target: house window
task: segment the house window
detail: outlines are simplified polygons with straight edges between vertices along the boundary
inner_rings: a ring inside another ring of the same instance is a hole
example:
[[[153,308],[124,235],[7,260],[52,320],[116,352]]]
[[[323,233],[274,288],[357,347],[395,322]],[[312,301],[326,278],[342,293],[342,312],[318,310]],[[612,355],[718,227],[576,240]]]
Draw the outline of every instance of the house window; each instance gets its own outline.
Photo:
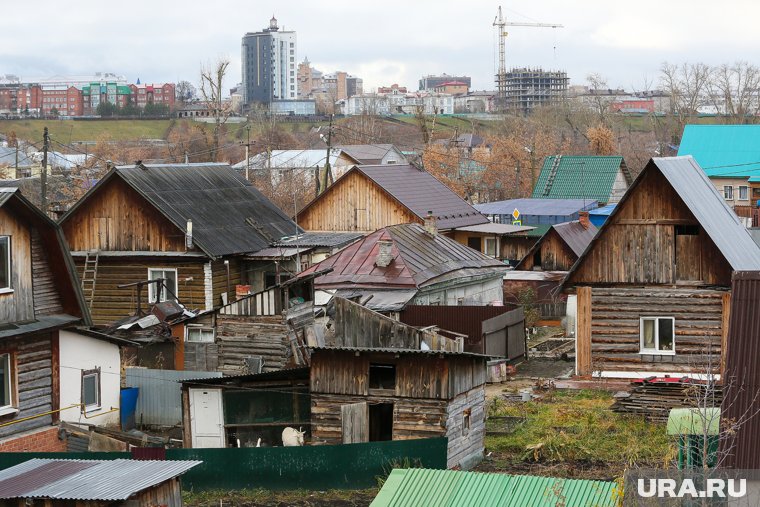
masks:
[[[748,186],[739,186],[738,189],[739,190],[738,194],[738,199],[741,200],[748,200]]]
[[[466,409],[463,413],[462,429],[462,433],[463,435],[467,435],[469,433],[471,421],[471,409]]]
[[[7,291],[11,289],[11,261],[10,240],[10,236],[0,236],[0,291]]]
[[[485,255],[495,258],[497,257],[498,249],[498,239],[494,238],[486,237],[485,240]]]
[[[100,408],[101,401],[100,398],[100,368],[82,371],[81,394],[81,402],[85,411],[88,411]]]
[[[369,371],[369,382],[368,387],[371,389],[377,389],[394,390],[396,381],[396,369],[395,365],[387,364],[370,364]]]
[[[727,186],[727,185],[723,187],[724,195],[724,199],[727,200],[733,200],[733,186]]]
[[[214,343],[214,329],[209,327],[189,326],[186,332],[186,342],[207,343]]]
[[[1,383],[0,388],[0,409],[6,408],[13,405],[13,382],[12,359],[11,354],[6,353],[4,354],[0,354],[0,379]]]
[[[149,303],[169,301],[176,301],[177,297],[177,269],[153,268],[149,268],[148,273],[148,280],[164,279],[162,283],[152,283],[148,285],[148,291]]]
[[[675,323],[675,319],[671,317],[642,317],[640,320],[640,354],[675,355],[675,342],[674,344],[675,333],[674,329]]]

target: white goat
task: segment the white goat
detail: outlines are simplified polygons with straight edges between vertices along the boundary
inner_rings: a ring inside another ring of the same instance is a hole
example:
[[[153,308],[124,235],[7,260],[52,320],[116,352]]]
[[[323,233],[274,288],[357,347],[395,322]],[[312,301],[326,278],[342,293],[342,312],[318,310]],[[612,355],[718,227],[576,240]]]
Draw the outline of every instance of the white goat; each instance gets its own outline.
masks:
[[[295,429],[291,427],[287,427],[282,431],[282,436],[283,446],[304,446],[304,437],[305,432]]]

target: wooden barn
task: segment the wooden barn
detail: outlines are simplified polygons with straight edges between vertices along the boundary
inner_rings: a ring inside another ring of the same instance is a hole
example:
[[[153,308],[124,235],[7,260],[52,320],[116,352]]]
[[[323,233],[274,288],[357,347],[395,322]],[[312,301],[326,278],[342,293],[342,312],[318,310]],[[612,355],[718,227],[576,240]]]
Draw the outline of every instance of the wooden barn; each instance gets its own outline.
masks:
[[[325,191],[300,210],[297,217],[298,224],[308,231],[351,231],[372,232],[387,226],[406,223],[422,223],[431,211],[440,230],[449,230],[461,227],[488,223],[487,218],[429,173],[407,164],[386,165],[363,165],[355,166],[338,179]]]
[[[653,158],[635,181],[569,273],[564,285],[566,291],[575,293],[577,304],[576,342],[576,365],[578,374],[627,378],[657,375],[699,375],[722,368],[722,353],[726,347],[731,291],[731,276],[734,271],[760,269],[760,250],[734,213],[727,205],[697,163],[690,157]]]
[[[107,324],[134,313],[138,305],[176,299],[190,309],[212,309],[234,298],[236,284],[251,285],[254,291],[263,289],[268,270],[274,272],[271,261],[244,260],[244,254],[256,252],[300,230],[293,222],[248,182],[225,164],[138,165],[115,167],[61,218],[61,224],[75,259],[86,299],[96,324]],[[134,284],[159,279],[162,283]]]
[[[310,389],[311,395],[311,433],[313,441],[331,444],[422,438],[448,436],[448,467],[468,468],[481,460],[484,448],[486,356],[468,353],[379,348],[338,347],[313,349],[311,360]]]
[[[533,246],[516,266],[514,270],[541,271],[568,271],[582,254],[597,232],[596,227],[590,223],[588,212],[581,212],[580,220],[552,225],[537,243]]]

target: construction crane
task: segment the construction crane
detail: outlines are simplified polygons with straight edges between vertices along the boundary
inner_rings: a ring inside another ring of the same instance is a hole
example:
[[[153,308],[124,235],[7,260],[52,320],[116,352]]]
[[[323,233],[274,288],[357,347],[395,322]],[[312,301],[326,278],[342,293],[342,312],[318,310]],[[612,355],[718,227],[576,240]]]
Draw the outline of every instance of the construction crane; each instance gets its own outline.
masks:
[[[498,27],[499,33],[499,62],[498,71],[496,76],[497,94],[500,109],[504,108],[506,104],[506,75],[505,50],[505,41],[508,34],[505,29],[507,26],[526,27],[551,28],[563,28],[562,24],[544,23],[508,22],[503,18],[501,5],[499,6],[498,13],[493,22],[493,26]]]

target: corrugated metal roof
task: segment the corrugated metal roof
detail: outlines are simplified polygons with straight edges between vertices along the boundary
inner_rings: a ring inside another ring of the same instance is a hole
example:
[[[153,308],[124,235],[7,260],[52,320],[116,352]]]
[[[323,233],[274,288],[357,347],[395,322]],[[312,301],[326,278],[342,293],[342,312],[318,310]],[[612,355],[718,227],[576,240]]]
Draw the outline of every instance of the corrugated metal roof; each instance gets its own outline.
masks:
[[[760,125],[686,125],[678,151],[678,156],[692,155],[709,177],[756,177],[760,175]]]
[[[420,224],[401,224],[378,230],[334,255],[302,272],[299,277],[328,268],[334,270],[315,280],[319,289],[334,288],[416,288],[437,282],[444,275],[450,274],[455,277],[462,278],[487,274],[496,275],[507,269],[504,264],[440,234],[430,235]],[[382,239],[391,240],[393,261],[385,268],[374,265],[380,248],[378,242]]]
[[[293,236],[284,238],[279,241],[274,243],[275,246],[336,247],[346,245],[363,237],[363,233],[353,232],[323,232],[307,231],[297,237]]]
[[[728,205],[692,156],[679,157],[655,158],[651,160],[646,170],[653,165],[664,175],[734,270],[760,270],[760,250],[734,212]]]
[[[563,199],[553,198],[549,199],[537,198],[521,198],[478,204],[474,206],[477,210],[486,215],[511,215],[516,208],[522,215],[570,216],[584,210],[590,210],[598,207],[598,202],[588,199]]]
[[[335,295],[346,299],[357,298],[362,302],[364,307],[377,312],[393,312],[402,310],[414,297],[417,293],[419,289],[397,289],[393,290],[371,289],[338,289],[335,293]]]
[[[230,375],[214,378],[204,378],[184,379],[178,382],[185,384],[220,385],[225,385],[227,384],[236,385],[243,381],[265,381],[297,379],[309,379],[310,367],[295,367],[278,370],[253,374],[248,374]]]
[[[125,500],[136,493],[178,476],[202,462],[198,461],[148,461],[119,459],[110,461],[33,459],[10,468],[0,471],[0,499],[27,498],[44,498],[64,500],[92,500],[96,501]]]
[[[258,251],[285,236],[294,234],[297,229],[295,223],[227,164],[178,164],[131,166],[117,166],[76,204],[60,221],[65,222],[91,194],[99,190],[104,183],[112,177],[119,177],[144,197],[179,229],[185,233],[188,219],[193,221],[193,242],[210,256],[217,257],[225,255]]]
[[[315,166],[324,167],[327,149],[308,149],[306,150],[272,150],[271,153],[263,152],[250,157],[250,166],[252,169],[257,168],[270,168],[274,169],[291,168],[314,168]],[[331,153],[330,160],[331,166],[334,166],[340,155],[340,150],[334,148]],[[231,166],[235,170],[245,169],[247,165],[245,159]]]
[[[469,232],[473,232],[504,235],[505,234],[512,234],[518,232],[525,232],[535,229],[531,226],[519,226],[508,224],[494,223],[490,222],[488,223],[456,228],[458,231]]]
[[[248,254],[244,257],[252,259],[271,259],[288,258],[307,251],[311,249],[307,247],[292,248],[292,247],[277,246],[263,249],[251,254]]]
[[[578,257],[583,254],[588,245],[597,233],[597,229],[593,224],[589,224],[587,229],[578,220],[564,223],[551,226]]]
[[[416,215],[423,220],[430,210],[436,218],[438,229],[449,229],[472,225],[488,223],[488,219],[431,174],[410,165],[363,165],[356,168]]]
[[[403,164],[406,160],[398,149],[392,144],[380,144],[376,145],[367,144],[363,145],[339,145],[337,147],[359,163],[364,165],[371,164],[380,164],[389,151],[394,150],[398,152],[400,156],[396,163]]]
[[[491,357],[486,355],[470,352],[460,352],[436,350],[424,350],[410,349],[394,348],[372,347],[351,347],[347,346],[331,347],[312,347],[312,351],[341,351],[354,352],[377,353],[410,354],[439,355],[458,356],[465,356],[483,358]]]
[[[609,202],[615,180],[617,175],[622,171],[628,184],[633,180],[621,156],[577,156],[557,155],[547,157],[533,191],[532,198],[592,199],[603,203]],[[560,160],[555,164],[556,159]]]
[[[618,501],[615,482],[501,474],[410,468],[393,470],[370,507],[414,507],[422,505],[430,507],[541,507],[563,505],[575,507],[597,507],[616,506]]]
[[[26,154],[23,150],[19,149],[17,154],[17,149],[13,147],[6,147],[0,146],[0,166],[16,166],[17,156],[18,154],[18,167],[22,167],[24,168],[33,166],[34,162]]]

